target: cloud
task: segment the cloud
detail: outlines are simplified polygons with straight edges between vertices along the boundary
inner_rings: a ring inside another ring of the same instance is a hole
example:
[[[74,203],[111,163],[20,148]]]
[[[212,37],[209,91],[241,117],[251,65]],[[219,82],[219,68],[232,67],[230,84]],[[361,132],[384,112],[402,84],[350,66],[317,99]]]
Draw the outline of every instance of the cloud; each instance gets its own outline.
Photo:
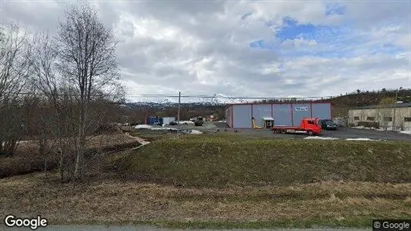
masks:
[[[288,39],[283,42],[282,45],[285,48],[294,48],[299,50],[303,50],[305,47],[309,47],[316,46],[317,44],[317,42],[315,40],[305,39],[302,37],[298,37],[294,39]]]
[[[167,94],[176,94],[179,90],[186,94],[212,95],[217,93],[236,96],[287,96],[291,95],[314,96],[324,96],[350,92],[358,88],[366,90],[384,88],[411,87],[410,47],[410,2],[404,1],[302,1],[236,1],[212,0],[205,1],[177,0],[175,1],[97,1],[93,2],[106,26],[112,29],[119,43],[117,54],[124,82],[126,83],[129,95],[162,93]],[[26,2],[4,2],[2,10],[2,23],[12,20],[17,21],[33,30],[48,30],[54,34],[58,20],[67,4],[59,1],[44,1],[32,3]]]

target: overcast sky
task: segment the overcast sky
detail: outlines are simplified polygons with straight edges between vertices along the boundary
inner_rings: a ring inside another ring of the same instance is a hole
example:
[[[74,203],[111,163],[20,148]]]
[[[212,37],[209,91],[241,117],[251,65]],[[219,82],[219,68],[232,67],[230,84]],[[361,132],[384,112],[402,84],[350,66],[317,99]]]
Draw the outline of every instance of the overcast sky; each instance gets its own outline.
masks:
[[[144,1],[93,1],[104,24],[112,29],[119,44],[117,53],[123,80],[126,84],[128,95],[145,94],[176,94],[181,91],[185,94],[208,95],[221,94],[233,96],[326,96],[343,94],[357,89],[368,90],[386,88],[411,87],[411,0],[399,1],[390,0],[378,1],[277,1],[193,0],[148,0]],[[32,31],[39,30],[55,33],[58,21],[69,1],[12,1],[2,0],[1,11],[1,24],[15,21]]]

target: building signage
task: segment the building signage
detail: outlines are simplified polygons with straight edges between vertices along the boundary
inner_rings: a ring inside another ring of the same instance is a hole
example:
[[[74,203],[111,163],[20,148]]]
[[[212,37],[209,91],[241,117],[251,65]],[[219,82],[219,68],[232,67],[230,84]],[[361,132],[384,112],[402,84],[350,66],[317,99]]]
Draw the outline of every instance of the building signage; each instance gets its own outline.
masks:
[[[295,111],[308,111],[308,107],[295,107]]]

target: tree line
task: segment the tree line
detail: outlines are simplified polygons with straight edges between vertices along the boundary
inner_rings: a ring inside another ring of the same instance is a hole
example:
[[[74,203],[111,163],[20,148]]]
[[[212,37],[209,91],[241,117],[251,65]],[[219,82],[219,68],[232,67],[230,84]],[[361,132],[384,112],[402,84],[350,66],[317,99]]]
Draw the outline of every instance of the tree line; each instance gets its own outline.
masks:
[[[17,25],[12,23],[1,28],[0,33],[0,154],[12,157],[23,138],[35,141],[38,145],[40,153],[46,155],[52,152],[59,156],[59,171],[60,179],[81,180],[84,175],[85,166],[86,140],[101,126],[113,121],[116,115],[114,102],[124,98],[124,90],[119,77],[119,71],[115,54],[117,44],[114,38],[112,31],[106,28],[98,16],[96,10],[87,4],[79,4],[68,7],[58,25],[57,33],[52,35],[44,32],[29,33]]]

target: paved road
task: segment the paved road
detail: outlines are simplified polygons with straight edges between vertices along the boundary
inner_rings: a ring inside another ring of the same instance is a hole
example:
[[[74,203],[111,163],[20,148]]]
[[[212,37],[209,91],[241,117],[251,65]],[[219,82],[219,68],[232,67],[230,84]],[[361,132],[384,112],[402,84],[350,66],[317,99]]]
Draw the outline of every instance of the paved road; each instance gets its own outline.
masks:
[[[40,228],[36,230],[41,231],[52,231],[50,230],[57,231],[162,231],[183,230],[197,230],[206,231],[217,230],[221,231],[225,229],[172,229],[158,228],[150,226],[110,226],[76,225],[72,225],[70,226],[49,226],[45,228]],[[266,230],[281,231],[300,231],[304,230],[311,231],[334,231],[332,230],[339,231],[367,231],[373,229],[333,229],[324,228],[320,229],[226,229],[232,231],[259,230],[258,231]],[[20,231],[31,230],[27,228],[6,228],[0,230],[9,231]]]
[[[333,137],[342,139],[351,138],[363,138],[387,140],[392,140],[411,141],[411,135],[398,133],[399,132],[385,131],[380,131],[363,129],[349,128],[340,128],[339,130],[335,131],[323,131],[323,132],[322,136],[327,137]]]
[[[321,137],[331,137],[340,139],[355,138],[366,138],[376,140],[388,140],[411,141],[411,135],[405,134],[401,134],[396,132],[388,131],[380,131],[364,129],[346,128],[340,128],[336,131],[323,130]],[[247,136],[251,138],[257,138],[261,137],[270,138],[299,139],[302,139],[308,136],[301,134],[273,134],[270,130],[250,129],[238,129],[225,128],[225,124],[217,123],[216,126],[221,130],[218,132],[226,132],[233,133],[236,129],[239,134]],[[227,129],[227,131],[223,130]]]

